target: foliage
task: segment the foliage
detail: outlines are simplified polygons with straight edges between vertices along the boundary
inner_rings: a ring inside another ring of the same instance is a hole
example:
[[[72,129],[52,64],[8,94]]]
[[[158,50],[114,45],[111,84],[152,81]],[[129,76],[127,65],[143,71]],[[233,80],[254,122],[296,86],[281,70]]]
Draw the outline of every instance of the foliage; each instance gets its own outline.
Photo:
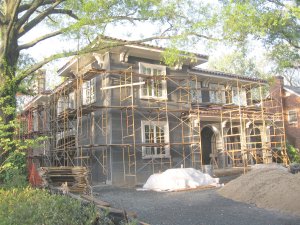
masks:
[[[41,137],[34,139],[29,139],[23,140],[17,138],[18,132],[20,132],[19,124],[16,119],[11,122],[9,126],[14,129],[11,131],[7,131],[7,126],[1,123],[1,117],[0,120],[0,145],[3,150],[1,154],[0,161],[0,183],[4,187],[23,187],[27,185],[27,180],[26,155],[26,151],[30,148],[38,146],[40,142],[46,138]],[[12,136],[13,138],[9,137]]]
[[[254,59],[247,56],[246,52],[241,51],[239,50],[235,50],[235,51],[217,58],[210,58],[209,61],[209,65],[208,63],[209,68],[220,71],[230,73],[256,78],[267,78],[268,75],[267,75]]]
[[[300,154],[299,150],[294,147],[293,145],[289,144],[287,144],[287,152],[290,159],[291,163],[300,163]]]
[[[265,49],[267,58],[270,60],[270,65],[273,67],[272,72],[280,75],[286,72],[287,69],[299,71],[300,55],[299,51],[300,47],[300,25],[299,21],[300,17],[300,2],[297,0],[289,0],[285,1],[275,0],[237,0],[239,1],[223,0],[224,8],[222,16],[224,20],[223,31],[225,39],[231,41],[231,43],[248,43],[257,40],[263,43]],[[295,73],[288,73],[286,77],[295,79]],[[296,83],[290,83],[295,85]]]
[[[1,180],[3,184],[2,186],[7,188],[14,187],[24,187],[28,185],[27,179],[26,162],[26,156],[24,152],[21,152],[17,150],[10,154],[6,161],[0,166],[0,182]]]
[[[64,225],[68,224],[77,225],[81,225],[96,224],[95,221],[99,220],[99,224],[110,224],[109,220],[103,215],[98,213],[94,205],[90,205],[84,206],[78,201],[66,196],[52,195],[44,190],[39,190],[28,188],[16,189],[6,190],[0,189],[0,220],[2,225],[18,224],[31,225],[38,225],[42,224],[47,225]]]

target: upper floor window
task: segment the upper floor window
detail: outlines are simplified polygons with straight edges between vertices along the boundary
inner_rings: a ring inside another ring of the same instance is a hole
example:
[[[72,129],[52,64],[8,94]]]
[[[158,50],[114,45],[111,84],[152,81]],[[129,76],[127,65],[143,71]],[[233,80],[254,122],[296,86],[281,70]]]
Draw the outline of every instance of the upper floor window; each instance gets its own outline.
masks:
[[[296,110],[292,110],[288,111],[288,120],[289,124],[293,124],[298,122],[297,114]]]
[[[164,76],[162,75],[166,75],[166,67],[164,66],[151,64],[143,63],[139,63],[139,73],[141,74],[150,75],[151,77],[144,78],[140,78],[140,82],[145,82],[145,84],[141,85],[140,93],[140,97],[150,99],[150,98],[163,99],[167,99],[167,84],[165,79],[164,81]]]
[[[71,92],[69,95],[69,102],[68,102],[70,110],[71,109],[75,109],[76,107],[76,97],[75,92]]]
[[[39,129],[38,130],[39,126],[38,128],[39,122],[38,124],[39,120],[39,114],[37,110],[34,110],[33,113],[33,131],[38,131]]]
[[[232,103],[236,105],[246,106],[247,104],[246,90],[244,88],[232,87]]]
[[[190,90],[191,98],[192,102],[197,103],[201,103],[202,101],[201,87],[201,83],[202,82],[193,80],[191,81],[190,82]]]
[[[88,105],[96,102],[96,78],[94,78],[90,80],[83,83],[82,90],[82,104],[84,105]]]
[[[161,158],[170,157],[170,151],[168,143],[169,143],[169,130],[167,121],[142,121],[141,124],[142,138],[142,142],[145,144],[142,148],[142,157],[145,158]]]
[[[63,112],[68,109],[68,97],[64,96],[62,98],[61,96],[58,100],[57,105],[57,114],[59,114]]]
[[[225,92],[225,85],[215,84],[211,83],[213,84],[209,84],[209,92],[210,102],[212,103],[216,103],[220,104],[220,103],[224,104],[226,103]]]

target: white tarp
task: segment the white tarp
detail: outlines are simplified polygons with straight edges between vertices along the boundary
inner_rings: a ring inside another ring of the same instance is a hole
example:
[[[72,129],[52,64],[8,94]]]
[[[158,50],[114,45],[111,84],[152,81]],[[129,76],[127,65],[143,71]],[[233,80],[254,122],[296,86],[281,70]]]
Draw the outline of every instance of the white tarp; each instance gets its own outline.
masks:
[[[169,169],[162,173],[158,174],[154,174],[150,176],[146,182],[143,187],[144,190],[165,191],[172,191],[190,188],[195,188],[201,186],[205,186],[210,185],[215,186],[219,186],[219,178],[213,178],[208,174],[203,173],[198,170],[191,168],[182,168],[178,169]]]

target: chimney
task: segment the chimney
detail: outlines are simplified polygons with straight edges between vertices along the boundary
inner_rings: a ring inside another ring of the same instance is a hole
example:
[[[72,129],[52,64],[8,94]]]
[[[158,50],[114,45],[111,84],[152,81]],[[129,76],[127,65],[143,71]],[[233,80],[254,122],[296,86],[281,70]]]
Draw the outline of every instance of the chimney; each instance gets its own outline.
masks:
[[[284,77],[280,76],[273,76],[274,79],[270,87],[270,97],[277,102],[282,102],[283,92],[284,81]]]
[[[38,70],[36,74],[36,78],[34,86],[34,89],[37,94],[40,94],[44,92],[45,90],[45,86],[46,74],[46,70],[41,70],[43,69],[39,70]]]
[[[281,87],[281,89],[284,85],[284,77],[280,76],[276,76],[274,77],[275,83],[274,81],[274,86]]]

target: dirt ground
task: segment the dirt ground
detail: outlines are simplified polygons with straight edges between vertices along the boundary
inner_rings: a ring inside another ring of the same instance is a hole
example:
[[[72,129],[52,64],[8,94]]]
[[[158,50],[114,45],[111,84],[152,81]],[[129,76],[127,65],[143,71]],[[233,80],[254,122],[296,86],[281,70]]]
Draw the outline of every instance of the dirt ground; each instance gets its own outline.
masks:
[[[217,193],[217,189],[199,190],[180,192],[169,192],[161,193],[149,191],[137,191],[134,189],[119,188],[108,186],[94,188],[94,196],[102,200],[109,202],[114,207],[136,212],[138,216],[139,220],[146,222],[153,225],[268,225],[296,225],[300,224],[300,217],[294,216],[276,211],[267,210],[258,208],[253,205],[234,201],[223,197]]]
[[[274,165],[255,165],[259,168],[255,168],[251,171],[231,181],[222,188],[220,189],[219,194],[225,197],[233,200],[256,205],[257,206],[262,208],[271,209],[300,216],[300,173],[294,174],[289,173],[287,169],[278,165]]]

